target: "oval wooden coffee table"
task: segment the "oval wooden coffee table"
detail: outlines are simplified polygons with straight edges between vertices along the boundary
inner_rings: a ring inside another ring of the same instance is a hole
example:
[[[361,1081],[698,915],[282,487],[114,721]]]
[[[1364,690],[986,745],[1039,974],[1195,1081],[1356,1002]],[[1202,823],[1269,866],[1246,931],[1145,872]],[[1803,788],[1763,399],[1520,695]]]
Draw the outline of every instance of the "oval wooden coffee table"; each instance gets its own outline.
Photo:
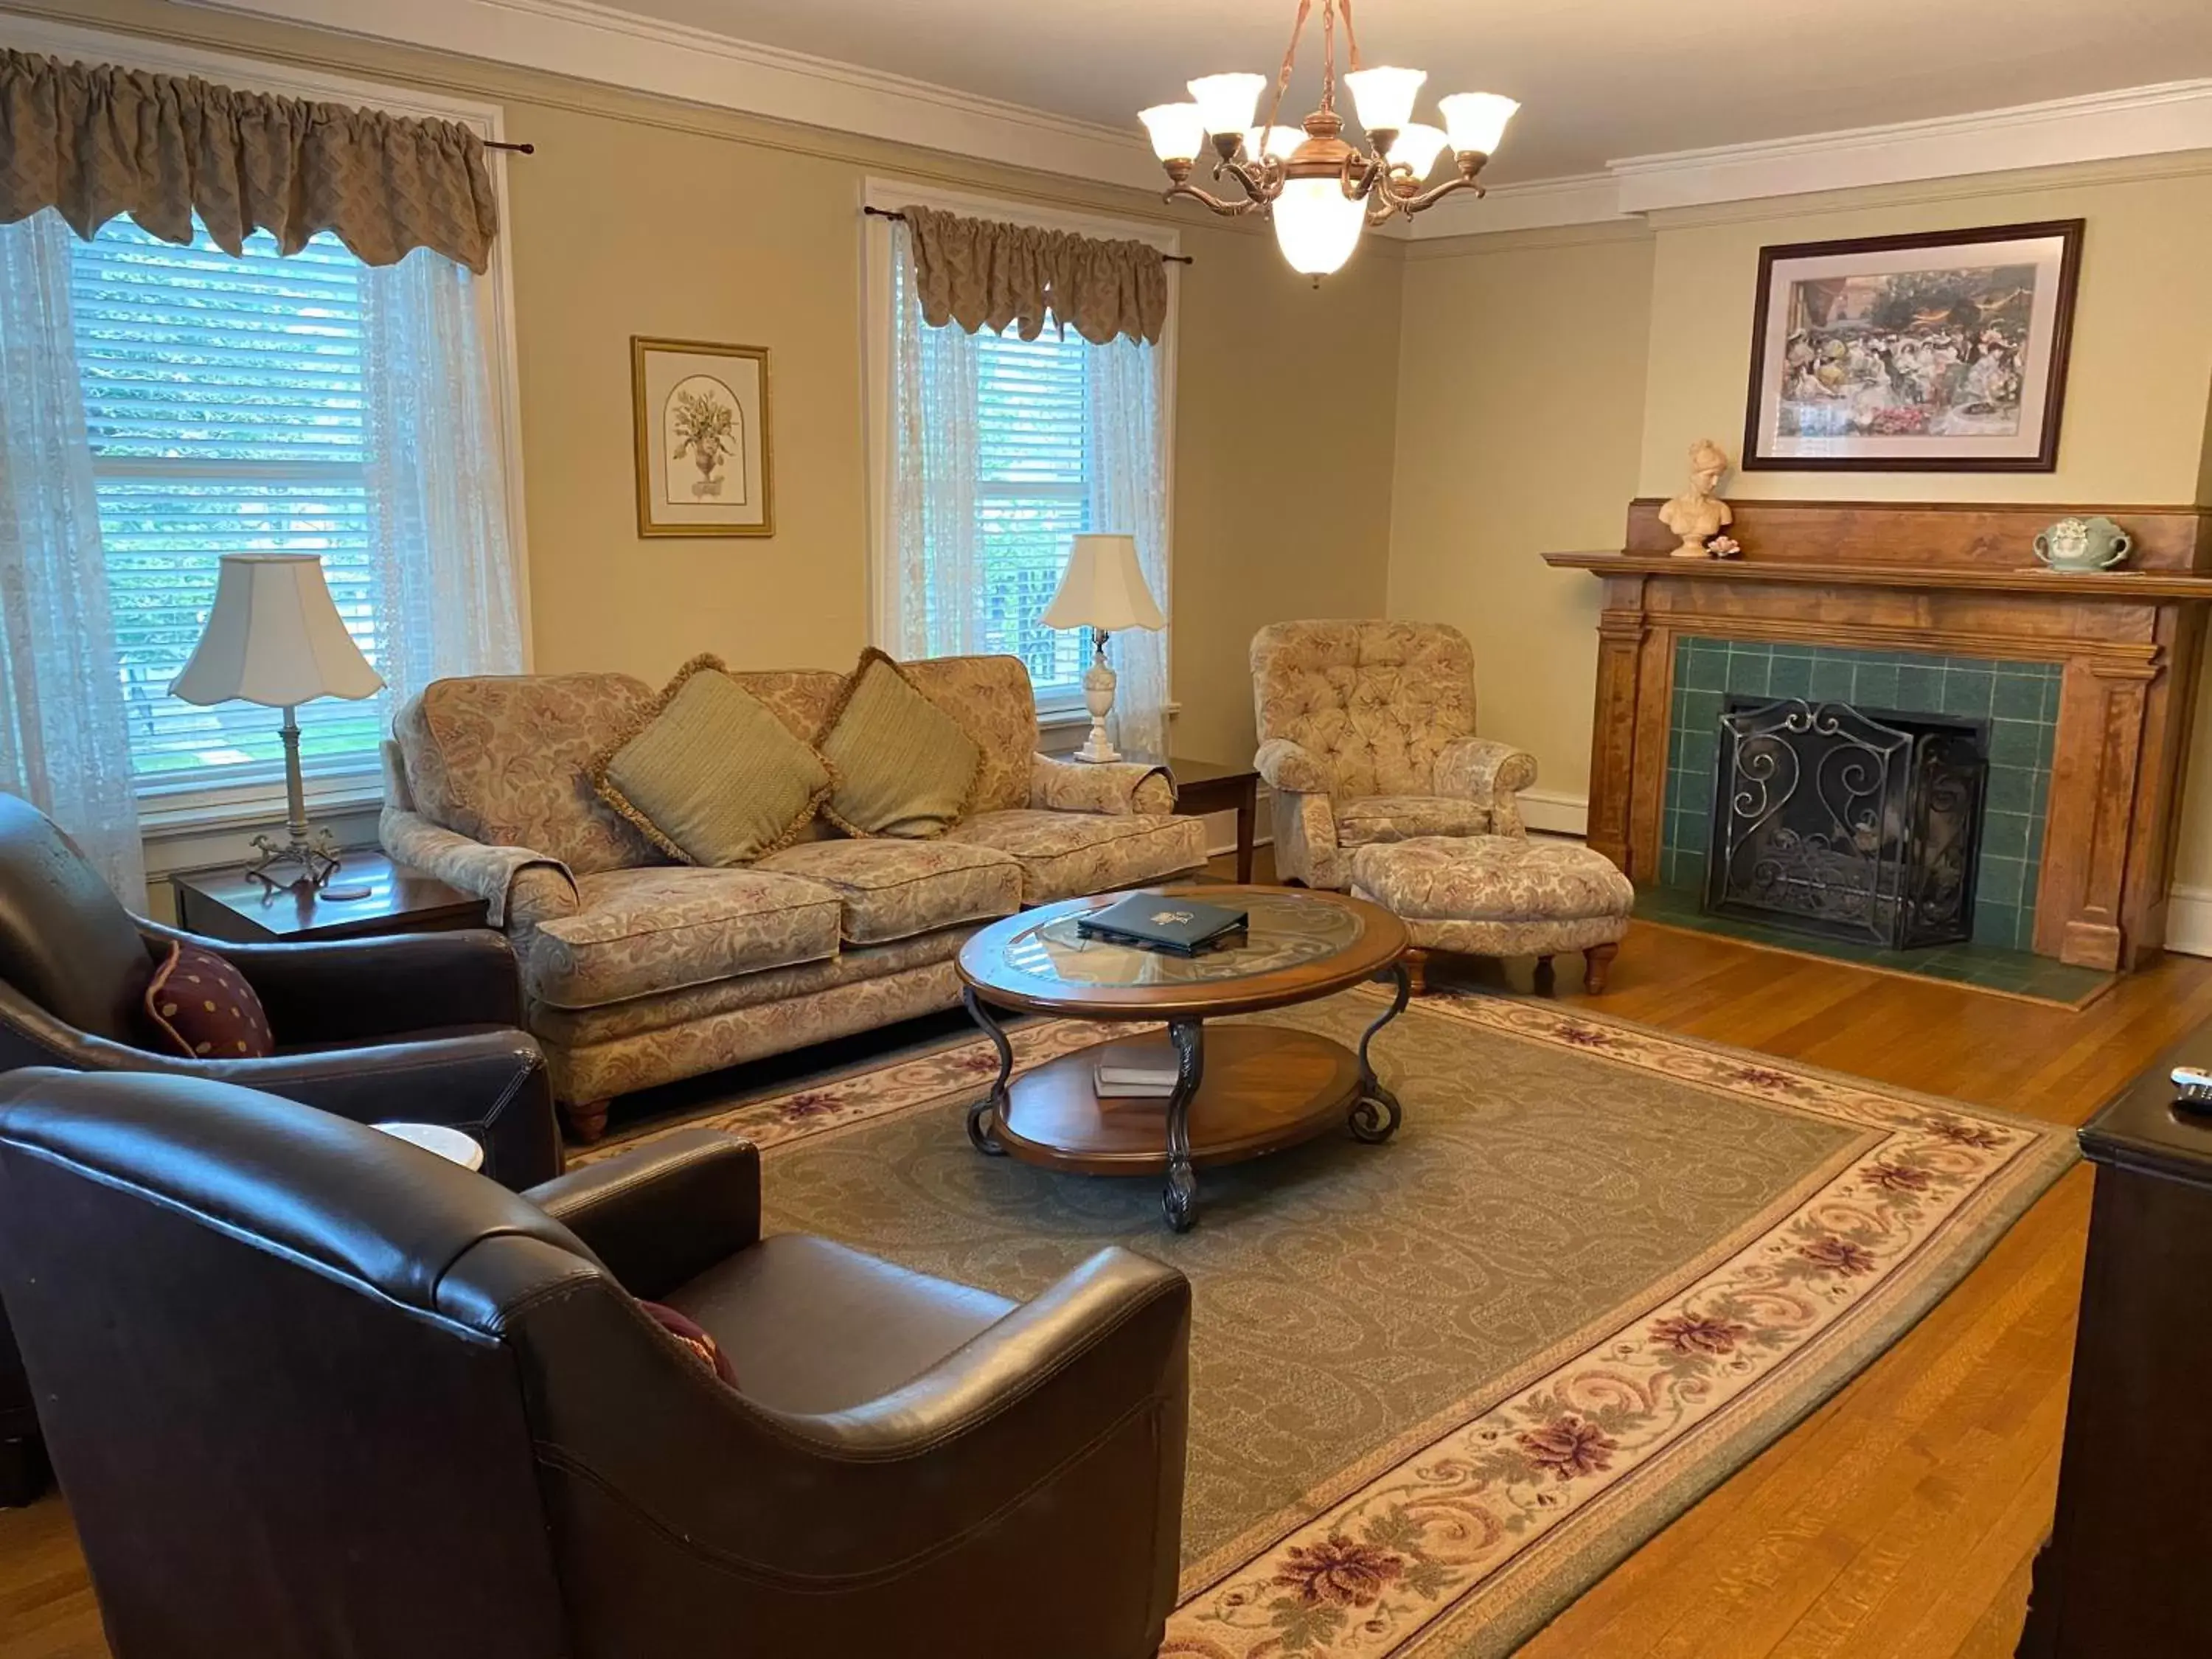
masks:
[[[1060,902],[996,922],[969,939],[957,958],[967,1009],[997,1048],[1000,1070],[988,1096],[969,1112],[968,1135],[980,1151],[1049,1168],[1097,1175],[1166,1174],[1163,1206],[1170,1227],[1186,1231],[1195,1218],[1196,1169],[1260,1157],[1309,1140],[1340,1124],[1362,1142],[1386,1141],[1401,1121],[1401,1103],[1378,1080],[1368,1056],[1374,1036],[1406,1007],[1411,987],[1401,961],[1409,942],[1403,923],[1379,906],[1338,894],[1278,887],[1180,884],[1142,890],[1246,909],[1250,921],[1244,942],[1192,958],[1082,937],[1079,918],[1127,896],[1115,894]],[[1323,1036],[1257,1024],[1206,1030],[1206,1020],[1316,1000],[1387,971],[1395,975],[1396,996],[1353,1050]],[[1106,1022],[1165,1022],[1167,1030],[1081,1049],[1012,1079],[1013,1054],[993,1008]],[[1101,1064],[1173,1072],[1175,1090],[1167,1098],[1099,1097],[1093,1072]]]

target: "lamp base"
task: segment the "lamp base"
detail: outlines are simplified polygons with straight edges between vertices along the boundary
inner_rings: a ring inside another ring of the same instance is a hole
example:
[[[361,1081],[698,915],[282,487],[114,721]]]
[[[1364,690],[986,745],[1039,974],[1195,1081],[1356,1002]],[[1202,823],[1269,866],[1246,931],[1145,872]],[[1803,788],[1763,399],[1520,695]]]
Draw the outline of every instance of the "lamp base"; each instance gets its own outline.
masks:
[[[244,873],[272,890],[305,886],[319,890],[341,866],[341,855],[329,829],[322,828],[306,834],[293,832],[283,844],[269,835],[255,835],[251,842],[260,855]]]
[[[1122,758],[1111,744],[1107,731],[1107,722],[1112,713],[1118,680],[1106,657],[1107,630],[1094,630],[1094,660],[1083,678],[1085,706],[1092,721],[1087,742],[1072,756],[1074,760],[1094,763],[1111,763]]]

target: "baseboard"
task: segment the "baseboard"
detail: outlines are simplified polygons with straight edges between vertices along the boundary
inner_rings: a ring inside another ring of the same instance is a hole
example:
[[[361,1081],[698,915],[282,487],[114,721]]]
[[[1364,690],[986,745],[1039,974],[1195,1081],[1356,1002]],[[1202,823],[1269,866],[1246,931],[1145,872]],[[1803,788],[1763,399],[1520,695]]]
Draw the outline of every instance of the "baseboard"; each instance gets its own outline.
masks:
[[[1582,837],[1587,834],[1588,801],[1586,797],[1531,787],[1516,797],[1525,824],[1531,830],[1547,834]]]
[[[2198,956],[2212,956],[2212,887],[2176,885],[2170,890],[2166,921],[2166,948],[2172,951]]]

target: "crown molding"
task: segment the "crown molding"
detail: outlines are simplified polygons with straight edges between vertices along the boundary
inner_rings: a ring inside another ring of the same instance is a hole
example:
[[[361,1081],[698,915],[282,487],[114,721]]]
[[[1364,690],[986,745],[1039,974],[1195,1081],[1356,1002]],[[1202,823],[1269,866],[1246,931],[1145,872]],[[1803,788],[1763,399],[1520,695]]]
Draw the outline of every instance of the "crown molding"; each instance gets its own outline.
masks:
[[[2212,149],[2212,78],[2136,88],[1934,119],[1808,135],[1781,140],[1638,156],[1610,162],[1607,170],[1618,184],[1620,211],[1642,213],[1732,202]]]
[[[356,0],[182,0],[202,9],[264,18],[466,57],[940,151],[1109,183],[1160,188],[1159,166],[1136,131],[1080,121],[919,81],[627,13],[592,0],[379,0],[373,7]]]
[[[1412,219],[1410,235],[1414,243],[1621,221],[1619,183],[1610,173],[1601,173],[1488,186],[1480,202],[1453,203]]]

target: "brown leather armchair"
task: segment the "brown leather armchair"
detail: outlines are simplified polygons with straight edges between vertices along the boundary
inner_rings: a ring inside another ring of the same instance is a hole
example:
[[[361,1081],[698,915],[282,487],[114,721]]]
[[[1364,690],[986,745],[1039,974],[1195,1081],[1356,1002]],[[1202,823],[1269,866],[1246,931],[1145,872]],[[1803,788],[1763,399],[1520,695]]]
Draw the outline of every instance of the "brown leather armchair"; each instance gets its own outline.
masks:
[[[516,1196],[418,1149],[337,1119],[204,1080],[26,1071],[0,1082],[0,1273],[118,1659],[353,1655],[361,1659],[663,1659],[961,1655],[967,1659],[1135,1659],[1155,1653],[1176,1595],[1186,1414],[1188,1286],[1179,1273],[1120,1249],[1103,1249],[1027,1305],[899,1269],[817,1237],[759,1235],[758,1161],[750,1145],[707,1131],[669,1139]],[[639,1309],[640,1295],[680,1309],[712,1332],[736,1367],[738,1387],[726,1386]]]
[[[510,948],[499,934],[481,931],[324,943],[251,945],[196,939],[234,962],[263,1000],[281,1051],[268,1059],[203,1060],[143,1049],[136,1015],[157,951],[167,939],[193,937],[132,915],[52,820],[18,797],[0,792],[0,1072],[42,1064],[88,1071],[154,1072],[241,1083],[362,1121],[398,1119],[452,1125],[485,1146],[485,1174],[514,1188],[547,1179],[562,1166],[544,1059],[522,1030],[520,984]],[[33,1413],[14,1366],[5,1318],[0,1318],[0,1504],[27,1502],[44,1485]]]

